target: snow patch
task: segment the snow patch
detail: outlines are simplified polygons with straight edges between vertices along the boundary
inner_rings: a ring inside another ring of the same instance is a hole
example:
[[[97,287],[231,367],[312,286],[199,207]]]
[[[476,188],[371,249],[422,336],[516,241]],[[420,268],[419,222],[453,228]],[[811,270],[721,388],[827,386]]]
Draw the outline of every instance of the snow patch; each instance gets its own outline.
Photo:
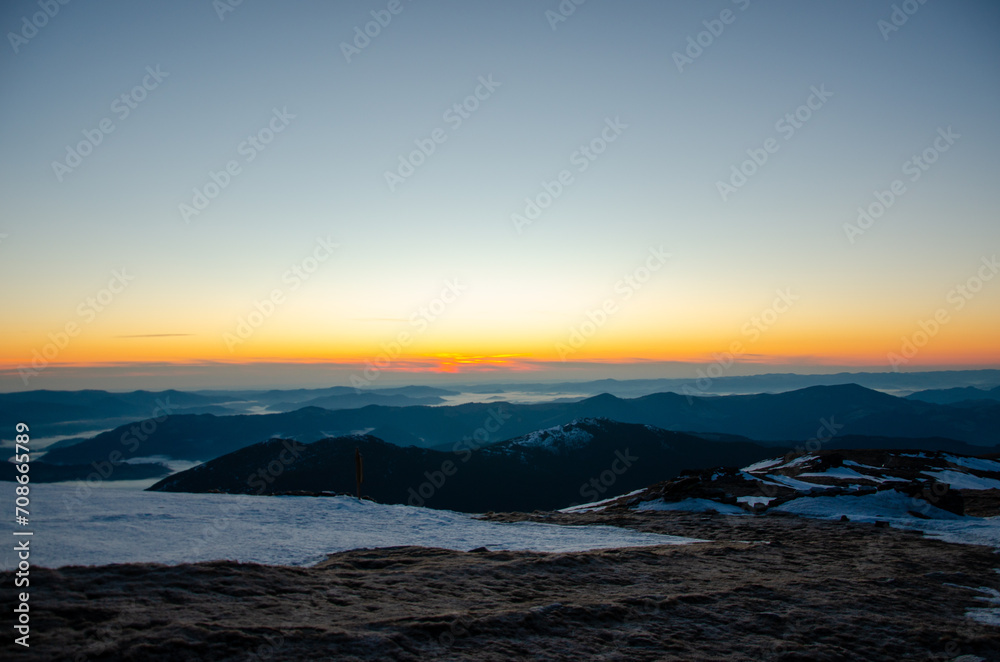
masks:
[[[990,478],[980,477],[969,473],[951,470],[941,470],[939,471],[925,471],[921,474],[932,478],[938,482],[949,484],[952,489],[963,490],[979,490],[1000,489],[1000,480]]]
[[[810,461],[818,459],[816,455],[807,454],[794,459],[784,464],[781,468],[788,468],[797,466]]]
[[[661,500],[641,502],[635,509],[641,511],[675,511],[704,512],[713,510],[722,514],[739,515],[747,515],[746,511],[736,505],[725,504],[706,499],[696,498],[689,498],[678,502],[665,502]]]
[[[745,472],[741,472],[740,476],[744,479],[748,481],[753,481],[768,485],[779,487],[788,487],[780,483],[774,482],[758,476]]]
[[[756,496],[740,496],[736,498],[739,503],[743,503],[753,507],[759,504],[767,505],[778,497]]]
[[[861,479],[867,479],[870,477],[860,473],[848,467],[831,467],[822,472],[801,473],[798,477],[823,477],[838,478]]]
[[[575,426],[576,421],[567,425],[554,427],[534,432],[509,442],[512,446],[535,447],[544,448],[548,450],[555,451],[562,449],[571,449],[584,447],[594,439],[592,434]]]
[[[799,480],[787,476],[771,474],[767,474],[767,478],[772,481],[799,491],[820,491],[829,489],[833,486],[826,486]]]
[[[848,467],[832,467],[822,472],[801,473],[798,477],[824,477],[850,479],[854,480],[861,479],[881,483],[889,481],[902,481],[906,482],[905,479],[869,475],[858,472]]]
[[[816,455],[806,454],[786,462],[783,457],[763,460],[743,468],[741,471],[746,472],[758,472],[767,469],[782,469],[794,467],[810,461],[818,459]]]
[[[984,472],[996,472],[1000,473],[1000,462],[986,459],[970,457],[959,457],[952,455],[944,455],[943,458],[952,464],[966,468]]]
[[[991,605],[990,607],[973,608],[966,611],[966,617],[987,625],[1000,626],[1000,591],[989,587],[977,587],[979,588],[948,583],[946,585],[964,589],[985,594],[985,596],[974,596],[976,600],[983,601]]]
[[[45,516],[33,521],[32,560],[45,567],[147,562],[173,564],[223,559],[268,564],[309,566],[325,559],[327,554],[354,549],[413,545],[466,551],[480,547],[496,550],[531,550],[545,552],[569,552],[596,549],[691,543],[695,539],[646,533],[607,526],[561,526],[531,522],[509,524],[481,521],[468,514],[397,505],[383,505],[347,497],[275,497],[240,495],[94,490],[81,500],[72,485],[42,484],[32,487],[32,505]],[[0,550],[0,569],[16,568],[18,560],[12,545]],[[13,500],[15,482],[0,488],[0,496]]]
[[[602,510],[604,505],[618,499],[636,495],[645,491],[646,488],[641,488],[630,492],[630,493],[580,505],[572,506],[559,510],[558,512],[568,513],[581,512],[586,512]]]
[[[741,471],[746,472],[760,471],[783,463],[784,459],[782,458],[775,459],[769,459],[760,461],[743,468]]]
[[[855,521],[871,522],[892,518],[906,520],[908,524],[927,521],[910,515],[911,510],[932,519],[943,520],[964,520],[969,519],[935,507],[920,499],[913,498],[894,490],[885,490],[872,494],[857,496],[852,495],[801,497],[772,508],[773,511],[786,512],[823,519],[836,519],[845,514]]]

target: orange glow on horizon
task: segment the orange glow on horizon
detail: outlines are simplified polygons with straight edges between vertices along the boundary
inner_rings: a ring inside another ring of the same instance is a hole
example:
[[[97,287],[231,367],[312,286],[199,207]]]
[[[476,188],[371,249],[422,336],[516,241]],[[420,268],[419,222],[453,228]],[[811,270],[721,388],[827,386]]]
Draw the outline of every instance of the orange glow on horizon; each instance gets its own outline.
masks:
[[[721,363],[787,365],[842,365],[889,369],[891,352],[906,358],[905,367],[959,365],[1000,365],[1000,349],[990,314],[951,323],[929,338],[922,337],[917,323],[850,324],[840,319],[815,328],[790,318],[762,331],[737,325],[696,330],[654,326],[602,328],[586,337],[572,335],[572,330],[552,328],[500,338],[465,328],[444,330],[400,344],[392,332],[382,337],[341,333],[322,336],[266,327],[228,348],[219,333],[107,334],[85,332],[66,341],[59,331],[19,332],[0,348],[0,369],[57,366],[87,368],[130,365],[196,366],[266,364],[328,364],[353,369],[373,365],[388,372],[464,373],[469,372],[526,372],[567,364]]]
[[[382,363],[378,370],[388,373],[426,373],[453,374],[483,372],[537,372],[562,365],[586,364],[595,365],[645,365],[661,363],[700,365],[719,363],[725,366],[730,365],[726,353],[713,352],[691,357],[641,357],[609,356],[569,359],[565,362],[522,356],[516,359],[504,359],[433,355],[402,358]],[[116,360],[72,361],[53,361],[41,365],[42,369],[49,368],[91,369],[132,367],[141,375],[160,366],[178,368],[189,367],[290,365],[319,366],[361,371],[375,363],[369,358],[352,357],[334,361],[326,357],[296,357],[268,356],[243,359]],[[841,356],[790,355],[758,354],[737,357],[731,365],[789,366],[789,371],[808,366],[851,366],[879,371],[891,368],[885,354]],[[942,366],[991,367],[1000,365],[1000,351],[989,354],[968,352],[959,354],[916,355],[903,363],[902,369],[933,368]],[[15,372],[19,369],[33,367],[30,361],[0,361],[0,370]]]
[[[537,369],[531,365],[517,360],[522,357],[516,354],[487,356],[483,355],[475,356],[456,354],[438,354],[427,358],[437,360],[437,368],[431,368],[432,372],[447,373],[456,373],[470,371],[528,371]]]

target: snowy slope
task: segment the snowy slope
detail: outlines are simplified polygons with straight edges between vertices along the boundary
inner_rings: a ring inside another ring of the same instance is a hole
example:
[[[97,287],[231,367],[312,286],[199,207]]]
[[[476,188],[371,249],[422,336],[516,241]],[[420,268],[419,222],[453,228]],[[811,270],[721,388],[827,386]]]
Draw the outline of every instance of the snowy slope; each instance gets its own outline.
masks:
[[[689,472],[674,480],[650,486],[646,490],[576,507],[580,511],[626,508],[641,511],[715,511],[722,514],[791,513],[807,517],[870,522],[883,521],[894,527],[914,529],[947,541],[1000,547],[1000,461],[938,452],[915,453],[886,450],[839,450],[818,452],[759,461],[740,470],[732,468]]]
[[[145,492],[98,488],[82,499],[74,486],[66,484],[33,485],[31,492],[31,564],[49,567],[139,562],[175,563],[222,559],[273,564],[306,565],[321,561],[330,553],[352,549],[414,545],[466,551],[483,546],[494,550],[529,550],[554,552],[695,542],[686,538],[650,534],[603,526],[569,527],[532,523],[502,524],[477,520],[466,514],[405,506],[385,505],[343,497],[315,498]],[[18,562],[11,543],[0,550],[0,568],[11,569]],[[1,492],[10,504],[14,501],[14,483],[6,483]]]
[[[509,442],[512,446],[522,446],[544,448],[553,451],[574,448],[581,448],[590,443],[594,436],[585,430],[578,428],[580,421],[572,421],[570,423],[530,433]]]
[[[838,519],[846,514],[851,521],[866,522],[884,521],[897,528],[917,530],[930,537],[956,543],[987,545],[1000,548],[1000,517],[981,518],[956,515],[921,503],[916,503],[913,499],[891,489],[873,494],[858,496],[821,496],[795,499],[773,509],[779,512],[786,512],[819,519]],[[912,512],[917,512],[928,519],[914,516]]]
[[[581,423],[592,425],[597,425],[601,423],[595,419],[583,419],[582,421],[574,420],[567,424],[536,431],[497,445],[495,448],[514,447],[543,448],[552,452],[558,452],[580,448],[587,446],[594,438],[593,434],[580,427]]]

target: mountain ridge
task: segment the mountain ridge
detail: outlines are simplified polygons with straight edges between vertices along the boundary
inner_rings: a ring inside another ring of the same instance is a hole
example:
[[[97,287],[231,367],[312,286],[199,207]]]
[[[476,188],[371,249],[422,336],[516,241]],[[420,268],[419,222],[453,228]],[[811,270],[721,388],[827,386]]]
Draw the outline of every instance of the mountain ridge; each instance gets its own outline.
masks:
[[[951,439],[965,444],[990,445],[1000,442],[1000,403],[985,403],[974,408],[941,405],[904,399],[856,386],[824,386],[778,394],[690,397],[668,393],[623,400],[611,395],[570,403],[509,404],[492,402],[442,406],[385,407],[378,405],[334,411],[310,407],[280,414],[221,416],[179,414],[145,424],[141,438],[133,434],[136,424],[122,426],[75,445],[52,450],[45,458],[48,462],[69,464],[103,460],[114,450],[122,451],[125,438],[133,440],[126,457],[160,455],[174,459],[204,461],[271,437],[290,437],[305,442],[367,430],[396,431],[402,444],[417,440],[422,447],[448,447],[474,436],[480,446],[579,419],[600,416],[626,423],[648,424],[664,429],[693,434],[732,435],[746,437],[763,444],[805,443],[809,440],[837,444],[837,436],[849,434],[874,437]]]
[[[359,449],[364,458],[363,493],[379,501],[469,512],[550,509],[580,502],[613,489],[634,489],[692,466],[711,466],[722,456],[750,461],[774,454],[774,449],[746,442],[710,442],[701,438],[644,425],[592,418],[526,434],[481,448],[463,448],[450,453],[413,447],[401,448],[370,435],[355,435],[323,439],[305,445],[288,439],[273,439],[246,447],[166,478],[148,488],[153,491],[222,492],[250,494],[353,493],[355,489],[354,452]]]

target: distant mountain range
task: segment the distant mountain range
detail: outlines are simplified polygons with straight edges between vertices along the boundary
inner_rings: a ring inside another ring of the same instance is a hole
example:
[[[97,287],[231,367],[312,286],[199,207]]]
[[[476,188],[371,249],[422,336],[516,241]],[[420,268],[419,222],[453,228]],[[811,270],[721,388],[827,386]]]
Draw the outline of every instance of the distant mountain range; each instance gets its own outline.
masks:
[[[933,389],[921,391],[911,394],[906,398],[939,404],[954,404],[964,402],[976,402],[986,400],[1000,401],[1000,386],[989,389],[983,389],[970,386],[945,389]]]
[[[155,462],[131,464],[127,463],[120,463],[113,466],[109,463],[78,465],[60,465],[39,461],[31,461],[29,475],[32,483],[46,483],[68,481],[121,481],[142,480],[164,477],[172,472],[167,466]],[[0,465],[0,481],[14,482],[20,474],[16,470],[16,464],[3,461]]]
[[[446,402],[443,398],[438,395],[413,396],[400,393],[392,393],[386,394],[375,392],[366,392],[356,393],[349,393],[333,394],[314,398],[299,402],[280,401],[269,404],[268,409],[272,411],[292,411],[306,407],[316,407],[331,410],[359,408],[371,405],[391,406],[400,407],[404,406],[437,405]]]
[[[483,400],[503,399],[523,402],[560,401],[568,402],[606,393],[621,398],[634,398],[656,393],[673,392],[688,395],[779,393],[814,386],[855,384],[900,395],[918,391],[912,398],[943,404],[954,402],[954,398],[936,399],[932,390],[950,390],[954,387],[985,390],[994,388],[992,398],[996,399],[996,388],[1000,383],[1000,370],[989,370],[815,374],[769,374],[745,376],[723,376],[709,379],[695,366],[692,378],[642,379],[627,380],[605,379],[579,382],[531,383],[456,384],[447,389],[421,385],[364,389],[343,386],[278,390],[222,390],[113,393],[105,391],[55,391],[41,390],[0,394],[0,441],[11,441],[10,425],[19,421],[31,421],[35,437],[72,436],[112,428],[125,423],[155,415],[154,410],[168,400],[174,414],[210,413],[220,415],[275,413],[311,406],[333,409],[359,408],[371,404],[387,406],[429,405],[475,401],[479,393]],[[957,393],[957,397],[983,397],[970,389],[967,395]],[[496,394],[511,394],[507,399]]]
[[[363,494],[377,501],[470,512],[551,510],[591,502],[639,489],[677,476],[681,472],[721,466],[767,465],[767,472],[778,472],[785,463],[797,468],[789,475],[798,477],[805,470],[787,461],[758,462],[783,450],[744,441],[715,441],[645,425],[624,423],[599,418],[581,420],[524,435],[478,449],[465,445],[453,453],[392,445],[368,434],[333,438],[303,444],[287,439],[273,439],[244,448],[183,472],[168,476],[149,489],[157,491],[218,492],[249,494],[349,494],[355,492],[355,449],[364,457]],[[803,458],[830,458],[835,464],[843,458],[900,458],[894,466],[915,463],[899,450],[838,450],[799,454]],[[892,447],[925,457],[913,448],[915,440],[891,439]],[[871,449],[873,438],[846,437],[848,443]],[[781,477],[768,479],[790,495],[802,487],[797,483],[782,488]],[[876,481],[857,476],[863,486]]]
[[[749,463],[775,454],[774,448],[746,442],[717,442],[647,426],[600,419],[585,419],[511,439],[474,451],[470,448],[447,452],[392,445],[370,435],[339,437],[301,445],[290,440],[274,439],[244,448],[160,481],[149,489],[160,491],[203,492],[215,491],[252,494],[311,493],[353,493],[355,489],[355,448],[364,456],[363,494],[380,502],[405,504],[471,512],[552,509],[627,492],[677,474],[681,469],[714,466],[723,458],[736,463]]]
[[[692,397],[666,392],[628,400],[606,394],[579,401],[534,404],[478,403],[453,406],[367,407],[334,411],[311,407],[281,414],[224,416],[182,414],[120,427],[83,442],[51,450],[44,458],[50,463],[79,464],[105,460],[113,451],[121,452],[125,458],[161,456],[165,458],[204,461],[274,437],[291,438],[304,442],[353,434],[370,434],[390,443],[448,450],[466,438],[476,438],[480,445],[507,439],[578,419],[600,417],[627,423],[647,424],[672,431],[694,433],[710,439],[714,435],[734,435],[765,444],[788,446],[820,443],[825,448],[836,447],[846,435],[937,440],[935,449],[961,451],[947,444],[993,445],[1000,442],[1000,402],[981,402],[974,407],[937,404],[892,396],[855,385],[813,387],[779,394]]]
[[[410,386],[360,391],[350,387],[339,386],[323,389],[303,389],[260,391],[220,391],[190,392],[171,390],[157,392],[139,391],[116,393],[101,390],[59,391],[40,390],[0,394],[0,438],[10,439],[10,431],[17,422],[29,422],[34,437],[72,435],[104,428],[114,428],[125,423],[168,414],[200,414],[231,415],[256,412],[262,409],[280,412],[315,406],[333,410],[363,407],[374,404],[388,406],[432,405],[445,402],[442,396],[458,394],[452,391],[426,386]]]
[[[974,386],[989,388],[1000,385],[1000,369],[899,372],[844,372],[829,374],[774,373],[742,376],[723,376],[705,379],[707,367],[692,366],[693,377],[687,378],[630,379],[628,380],[604,379],[580,382],[538,383],[525,382],[519,383],[451,385],[454,390],[470,393],[493,393],[505,391],[536,393],[571,393],[596,394],[607,393],[622,397],[635,397],[661,392],[728,394],[775,393],[817,386],[856,384],[869,388],[901,394],[928,389],[940,389],[961,386]]]
[[[212,396],[172,390],[158,392],[140,391],[125,393],[113,393],[101,390],[65,391],[36,390],[16,393],[0,393],[0,427],[5,431],[4,438],[8,438],[9,433],[19,421],[29,423],[33,437],[69,435],[163,415],[165,406],[174,412],[228,414],[235,411],[219,404],[230,398],[223,396]]]

